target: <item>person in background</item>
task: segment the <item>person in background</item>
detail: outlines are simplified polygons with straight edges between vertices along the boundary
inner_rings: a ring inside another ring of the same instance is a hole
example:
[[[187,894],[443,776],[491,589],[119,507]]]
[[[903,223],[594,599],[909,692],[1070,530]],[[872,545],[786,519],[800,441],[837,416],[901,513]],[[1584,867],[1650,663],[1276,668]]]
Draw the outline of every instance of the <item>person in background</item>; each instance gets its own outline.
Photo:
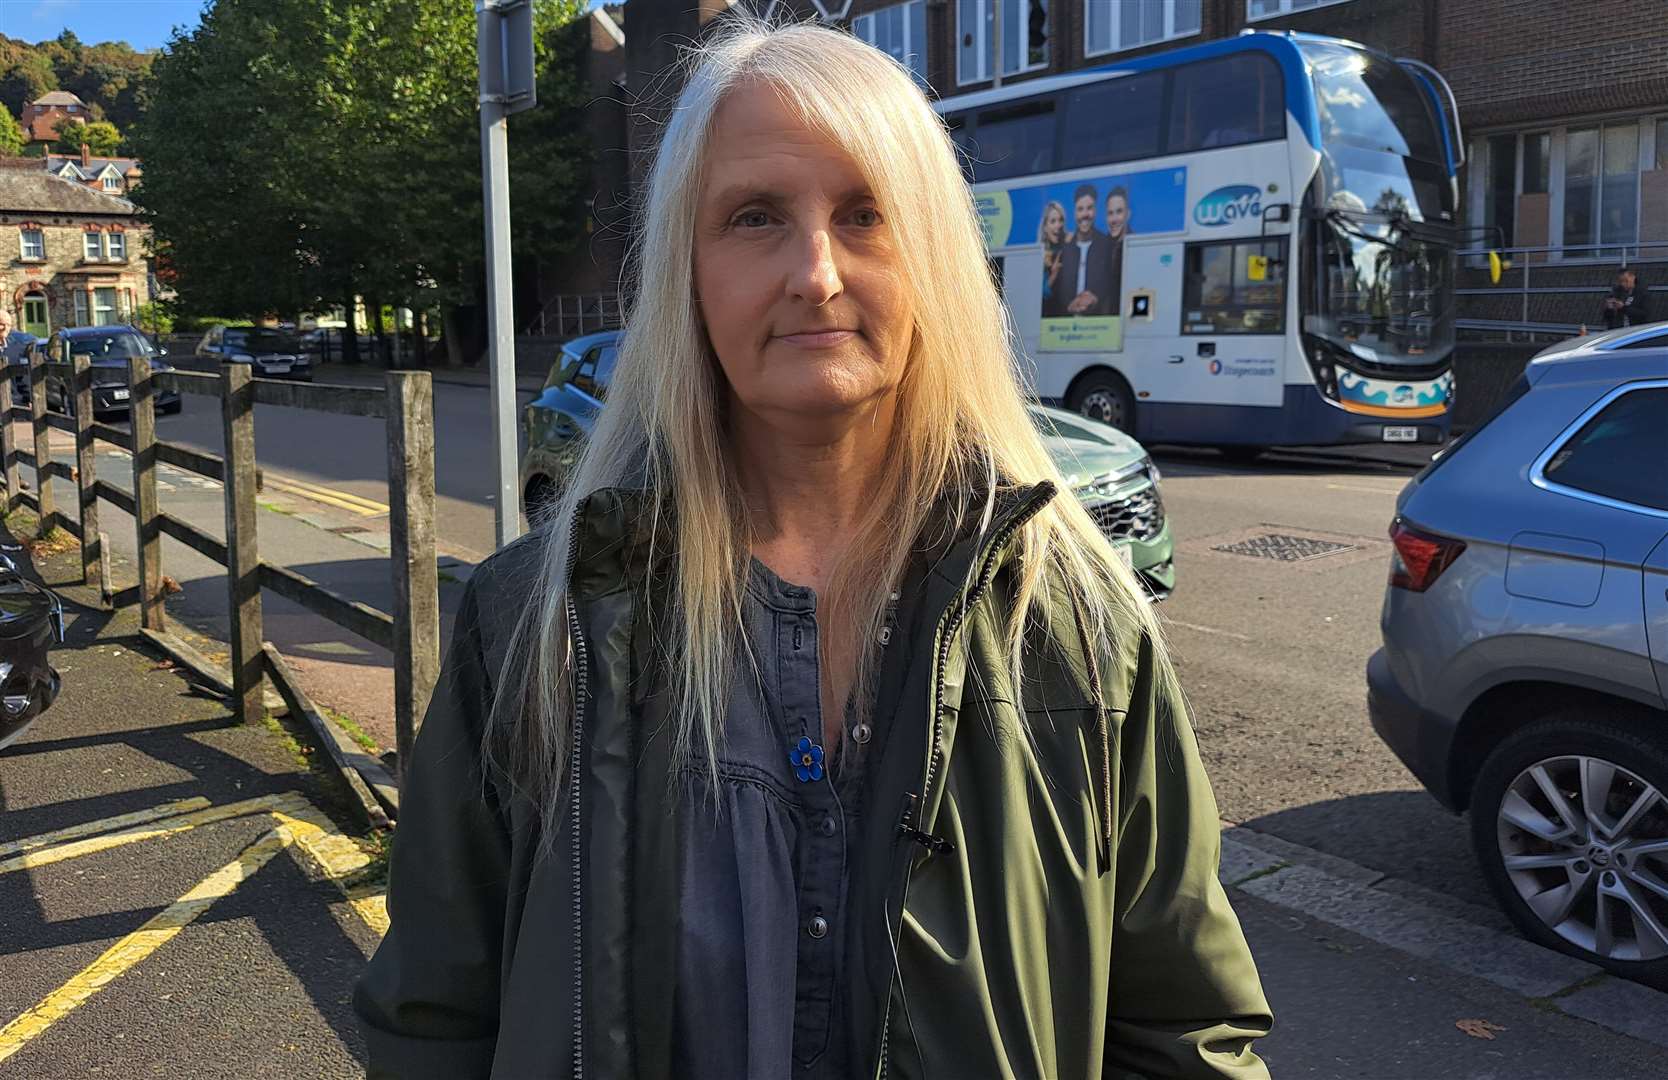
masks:
[[[1633,270],[1624,268],[1617,273],[1611,292],[1604,300],[1601,310],[1601,319],[1607,329],[1616,329],[1650,322],[1646,289],[1638,283],[1636,274]]]
[[[1112,314],[1115,302],[1108,278],[1110,260],[1107,250],[1110,239],[1096,227],[1098,194],[1092,185],[1084,184],[1077,187],[1073,198],[1076,229],[1065,244],[1060,273],[1060,299],[1064,300],[1062,316],[1096,316]]]
[[[1065,209],[1059,201],[1051,200],[1046,203],[1038,232],[1038,240],[1043,253],[1042,317],[1053,317],[1064,314],[1063,307],[1058,300],[1059,291],[1056,286],[1059,278],[1065,242]]]
[[[0,355],[4,355],[4,363],[8,365],[24,362],[29,345],[35,340],[32,335],[14,330],[11,311],[0,305]]]

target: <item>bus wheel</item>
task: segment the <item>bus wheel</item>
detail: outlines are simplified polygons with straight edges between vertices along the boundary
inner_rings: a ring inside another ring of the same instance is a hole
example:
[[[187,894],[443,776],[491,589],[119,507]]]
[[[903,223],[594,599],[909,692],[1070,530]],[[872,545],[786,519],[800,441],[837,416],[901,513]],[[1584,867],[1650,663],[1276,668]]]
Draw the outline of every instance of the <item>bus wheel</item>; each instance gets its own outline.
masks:
[[[1135,401],[1129,385],[1121,375],[1111,369],[1097,368],[1081,374],[1069,390],[1066,401],[1068,409],[1133,435],[1135,426]]]

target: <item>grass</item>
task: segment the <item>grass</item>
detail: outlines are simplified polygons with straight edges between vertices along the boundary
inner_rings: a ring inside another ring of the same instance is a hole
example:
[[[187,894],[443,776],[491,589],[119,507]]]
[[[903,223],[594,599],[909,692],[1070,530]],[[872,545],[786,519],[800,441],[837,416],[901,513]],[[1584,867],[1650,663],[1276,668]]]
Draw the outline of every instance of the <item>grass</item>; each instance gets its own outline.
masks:
[[[275,513],[287,516],[297,516],[295,511],[272,502],[261,500],[257,500],[257,504],[258,508]]]
[[[355,722],[344,714],[324,706],[318,706],[320,712],[339,727],[360,747],[373,756],[380,755],[381,749],[377,743]]]
[[[313,750],[296,739],[290,730],[277,718],[270,713],[263,713],[261,725],[274,736],[283,748],[288,751],[297,764],[304,769],[311,770],[314,766]]]
[[[437,578],[440,583],[461,584],[463,580],[445,570],[437,570]]]

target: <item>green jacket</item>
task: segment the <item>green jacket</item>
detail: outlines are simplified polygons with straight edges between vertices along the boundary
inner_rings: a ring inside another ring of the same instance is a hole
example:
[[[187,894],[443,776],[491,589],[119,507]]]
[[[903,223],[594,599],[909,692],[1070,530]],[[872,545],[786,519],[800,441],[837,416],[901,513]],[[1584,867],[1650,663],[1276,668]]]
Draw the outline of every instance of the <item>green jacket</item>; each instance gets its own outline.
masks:
[[[1091,668],[1080,641],[1041,635],[1027,651],[1022,721],[1001,632],[1012,587],[1006,548],[1015,530],[1054,494],[1045,486],[1004,496],[989,530],[953,543],[922,581],[920,618],[881,674],[861,861],[854,869],[847,1006],[867,1076],[905,1078],[1267,1077],[1250,1044],[1272,1024],[1252,958],[1217,876],[1218,812],[1180,702],[1162,701],[1149,642],[1135,634]],[[538,545],[519,541],[483,563],[470,580],[448,655],[408,772],[390,870],[390,930],[355,993],[375,1077],[560,1077],[653,1080],[669,1076],[678,885],[676,801],[668,798],[670,708],[643,606],[644,580],[664,588],[666,567],[651,568],[640,492],[606,491],[590,496],[574,523],[577,551],[570,592],[582,683],[577,756],[554,857],[539,858],[538,814],[501,779],[483,774],[479,744],[492,679],[537,567]]]

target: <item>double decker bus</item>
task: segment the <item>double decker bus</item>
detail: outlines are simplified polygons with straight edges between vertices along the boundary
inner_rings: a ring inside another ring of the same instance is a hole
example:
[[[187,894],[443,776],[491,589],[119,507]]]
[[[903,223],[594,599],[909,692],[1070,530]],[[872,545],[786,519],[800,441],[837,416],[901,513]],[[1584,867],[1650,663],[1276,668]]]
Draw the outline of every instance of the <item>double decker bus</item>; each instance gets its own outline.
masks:
[[[1452,397],[1453,281],[1460,133],[1448,84],[1433,69],[1350,42],[1314,35],[1256,32],[1121,63],[941,100],[936,105],[966,157],[989,252],[1040,397],[1122,428],[1143,441],[1213,445],[1249,452],[1266,446],[1443,441]]]

